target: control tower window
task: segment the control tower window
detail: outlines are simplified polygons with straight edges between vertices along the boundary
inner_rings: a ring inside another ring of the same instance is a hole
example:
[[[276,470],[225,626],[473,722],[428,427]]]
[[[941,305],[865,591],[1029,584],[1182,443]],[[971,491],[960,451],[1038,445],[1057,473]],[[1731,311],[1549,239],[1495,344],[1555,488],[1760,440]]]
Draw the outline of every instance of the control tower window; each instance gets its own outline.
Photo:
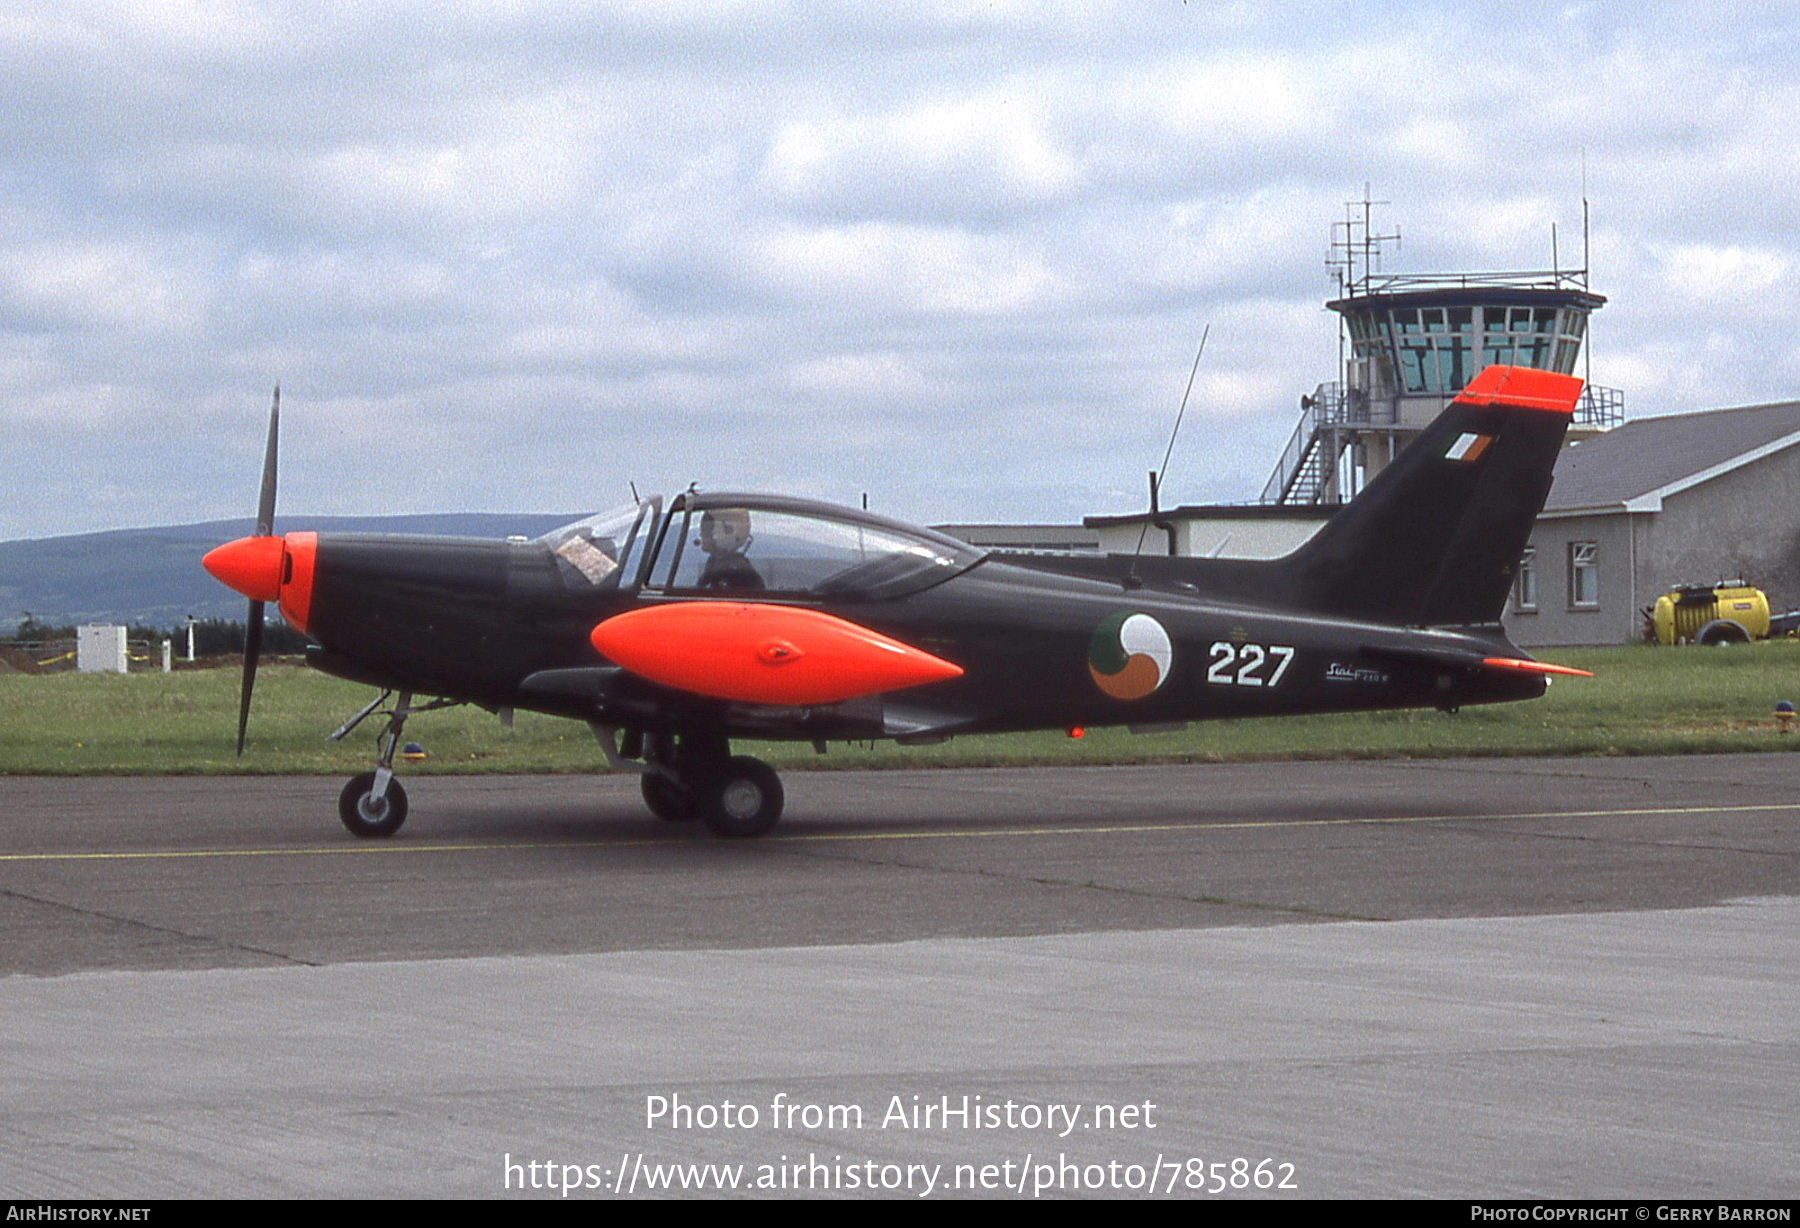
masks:
[[[1585,313],[1572,309],[1512,306],[1483,308],[1482,363],[1532,367],[1568,373],[1574,369],[1585,327]]]
[[[1406,392],[1449,394],[1462,388],[1474,376],[1475,336],[1473,308],[1396,308],[1391,312],[1395,352],[1399,360],[1401,382]]]
[[[1559,313],[1560,321],[1554,370],[1566,374],[1573,372],[1580,350],[1585,329],[1587,317],[1585,312],[1575,308],[1566,308]]]
[[[1437,341],[1440,382],[1436,390],[1446,392],[1461,390],[1474,376],[1471,361],[1474,343],[1471,308],[1448,308],[1450,335]]]
[[[1404,341],[1399,348],[1400,365],[1403,384],[1407,392],[1415,393],[1429,390],[1430,378],[1435,373],[1432,368],[1432,351],[1428,342]]]

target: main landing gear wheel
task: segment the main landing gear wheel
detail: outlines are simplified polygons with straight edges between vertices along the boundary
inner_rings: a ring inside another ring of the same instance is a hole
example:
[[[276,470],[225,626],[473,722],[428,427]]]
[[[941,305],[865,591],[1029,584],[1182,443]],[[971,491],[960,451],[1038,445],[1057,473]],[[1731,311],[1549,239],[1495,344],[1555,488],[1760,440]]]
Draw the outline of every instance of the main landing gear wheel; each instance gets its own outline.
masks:
[[[700,817],[698,801],[693,791],[657,772],[648,772],[641,777],[641,791],[646,805],[655,816],[665,821],[674,822],[692,821]]]
[[[407,795],[399,780],[390,778],[385,795],[379,800],[373,796],[375,772],[367,772],[354,777],[348,781],[340,795],[339,804],[340,817],[345,827],[356,837],[368,839],[389,837],[400,829],[408,813]]]
[[[765,834],[778,823],[784,803],[784,791],[777,774],[769,765],[753,757],[733,756],[727,762],[708,788],[702,817],[710,832],[724,838],[750,838]]]

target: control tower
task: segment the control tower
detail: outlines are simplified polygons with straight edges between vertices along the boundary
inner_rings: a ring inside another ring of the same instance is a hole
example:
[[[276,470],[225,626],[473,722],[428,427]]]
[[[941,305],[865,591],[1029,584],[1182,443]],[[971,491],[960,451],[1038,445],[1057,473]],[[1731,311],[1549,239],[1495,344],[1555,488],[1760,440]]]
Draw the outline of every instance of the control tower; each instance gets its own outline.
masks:
[[[1264,505],[1332,505],[1347,501],[1489,364],[1517,365],[1573,374],[1582,359],[1589,314],[1607,301],[1588,289],[1587,269],[1506,273],[1390,274],[1379,271],[1384,245],[1400,237],[1373,233],[1370,217],[1374,201],[1352,203],[1345,222],[1334,224],[1331,262],[1341,293],[1327,305],[1340,316],[1340,377],[1301,399],[1302,418],[1262,496]],[[1570,439],[1589,437],[1623,421],[1623,393],[1588,384],[1570,429]]]

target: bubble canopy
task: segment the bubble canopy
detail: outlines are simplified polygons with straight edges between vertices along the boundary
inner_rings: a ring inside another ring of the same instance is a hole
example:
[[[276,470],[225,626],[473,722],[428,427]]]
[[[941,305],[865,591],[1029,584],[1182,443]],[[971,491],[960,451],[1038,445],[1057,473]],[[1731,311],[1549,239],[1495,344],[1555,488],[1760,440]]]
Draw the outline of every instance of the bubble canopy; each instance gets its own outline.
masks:
[[[688,492],[676,497],[665,512],[661,498],[648,498],[587,517],[537,539],[553,555],[564,582],[573,588],[635,588],[744,599],[762,595],[840,600],[885,599],[924,589],[969,569],[985,557],[984,552],[938,532],[850,508],[787,496]]]

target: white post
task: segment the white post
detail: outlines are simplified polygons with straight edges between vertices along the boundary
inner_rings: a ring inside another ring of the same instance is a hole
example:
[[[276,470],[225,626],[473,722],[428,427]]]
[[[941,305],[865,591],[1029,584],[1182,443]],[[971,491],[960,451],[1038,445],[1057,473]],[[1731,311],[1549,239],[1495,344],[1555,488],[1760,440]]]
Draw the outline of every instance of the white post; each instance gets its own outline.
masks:
[[[165,638],[162,642],[162,669],[165,674],[172,672],[172,641]]]

